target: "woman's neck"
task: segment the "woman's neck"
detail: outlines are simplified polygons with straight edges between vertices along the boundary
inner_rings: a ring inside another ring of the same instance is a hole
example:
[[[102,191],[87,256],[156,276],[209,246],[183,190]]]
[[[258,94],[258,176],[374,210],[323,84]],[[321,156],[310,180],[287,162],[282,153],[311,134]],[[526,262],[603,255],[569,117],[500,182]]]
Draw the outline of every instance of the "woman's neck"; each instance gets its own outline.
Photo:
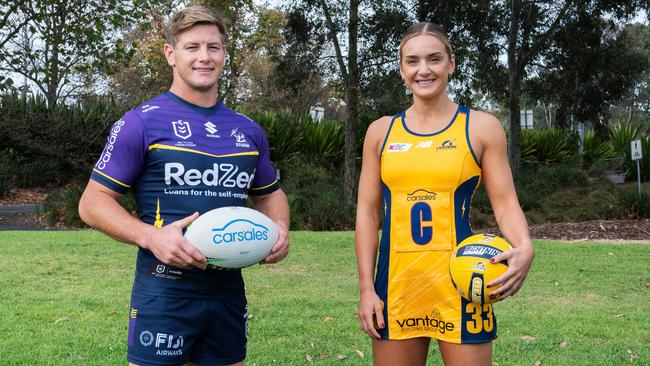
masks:
[[[457,105],[445,94],[434,99],[426,100],[421,99],[414,96],[414,101],[412,105],[408,110],[408,112],[411,116],[412,119],[415,119],[425,124],[429,122],[439,122],[446,119],[449,115],[455,113]]]

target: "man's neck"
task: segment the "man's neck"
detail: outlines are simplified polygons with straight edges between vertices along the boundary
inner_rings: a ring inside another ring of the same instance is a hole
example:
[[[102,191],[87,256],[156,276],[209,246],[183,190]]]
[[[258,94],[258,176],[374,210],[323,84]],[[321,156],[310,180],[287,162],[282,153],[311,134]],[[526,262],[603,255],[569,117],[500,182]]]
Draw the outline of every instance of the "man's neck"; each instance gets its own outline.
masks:
[[[199,91],[176,84],[178,83],[173,83],[170,89],[170,93],[171,92],[180,98],[190,103],[198,106],[207,108],[215,106],[217,103],[218,97],[218,93],[216,89],[216,84],[214,89],[209,90],[205,91]]]

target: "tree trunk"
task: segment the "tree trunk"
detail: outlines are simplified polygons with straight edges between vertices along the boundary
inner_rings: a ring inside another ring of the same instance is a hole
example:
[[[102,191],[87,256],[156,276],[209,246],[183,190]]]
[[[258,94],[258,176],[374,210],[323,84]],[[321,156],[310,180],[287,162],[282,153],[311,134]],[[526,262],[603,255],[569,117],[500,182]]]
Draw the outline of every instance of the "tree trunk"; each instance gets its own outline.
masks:
[[[346,95],[347,110],[348,114],[345,129],[345,144],[344,197],[347,202],[354,202],[356,182],[356,156],[358,100],[359,77],[358,72],[358,64],[357,60],[358,54],[357,46],[358,42],[358,14],[359,0],[350,0],[350,6],[348,30],[348,43],[349,47],[348,60],[348,75]]]
[[[521,76],[521,70],[517,56],[517,39],[519,27],[518,23],[519,14],[521,7],[521,0],[511,0],[511,17],[508,41],[508,66],[510,86],[509,91],[509,98],[510,120],[508,146],[509,148],[509,158],[511,169],[515,172],[519,170],[521,159],[520,137],[521,133],[520,116]]]
[[[429,0],[418,0],[417,9],[416,8],[417,15],[417,19],[420,23],[421,22],[429,20],[427,19],[430,13],[431,5]]]

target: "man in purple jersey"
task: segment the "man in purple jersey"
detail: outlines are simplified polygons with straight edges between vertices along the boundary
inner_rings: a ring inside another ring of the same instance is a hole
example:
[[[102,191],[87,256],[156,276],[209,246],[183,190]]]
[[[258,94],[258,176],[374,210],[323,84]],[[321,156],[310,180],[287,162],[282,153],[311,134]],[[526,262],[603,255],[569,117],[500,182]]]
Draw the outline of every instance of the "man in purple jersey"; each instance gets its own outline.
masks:
[[[256,208],[271,218],[279,228],[279,239],[262,263],[276,263],[288,255],[289,208],[286,196],[281,189],[269,158],[268,142],[262,129],[250,119],[226,107],[218,100],[217,83],[224,66],[226,33],[222,16],[213,10],[202,7],[188,7],[172,16],[168,25],[164,54],[173,71],[173,83],[170,90],[128,112],[113,125],[104,149],[94,168],[79,205],[80,216],[89,225],[116,239],[139,247],[129,315],[128,360],[131,365],[242,365],[246,354],[247,307],[241,270],[207,269],[205,257],[183,237],[183,230],[201,214],[215,208],[227,206],[245,206],[250,195]],[[134,192],[140,219],[132,216],[118,204],[117,199],[130,189]]]

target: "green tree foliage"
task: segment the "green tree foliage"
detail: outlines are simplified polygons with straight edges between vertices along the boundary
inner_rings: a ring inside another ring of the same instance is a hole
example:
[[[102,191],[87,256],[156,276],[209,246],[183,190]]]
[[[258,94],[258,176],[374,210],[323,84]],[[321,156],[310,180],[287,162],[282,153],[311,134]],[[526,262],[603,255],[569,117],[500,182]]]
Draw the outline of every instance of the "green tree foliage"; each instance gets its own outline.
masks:
[[[649,69],[650,63],[648,50],[640,44],[638,34],[641,29],[633,26],[619,27],[602,17],[596,17],[586,12],[587,9],[578,9],[570,14],[561,31],[556,33],[553,38],[553,48],[545,52],[546,64],[527,86],[530,93],[538,99],[556,106],[556,127],[568,128],[573,120],[585,122],[592,126],[601,137],[608,133],[606,122],[609,118],[610,105],[627,98],[641,76]]]
[[[627,95],[620,100],[617,104],[612,107],[611,120],[629,123],[636,123],[645,124],[646,128],[650,128],[650,68],[645,68],[647,69],[633,81],[633,87],[627,91]],[[625,27],[624,31],[630,36],[627,38],[633,40],[628,45],[629,48],[633,49],[637,52],[641,52],[645,54],[645,63],[650,57],[650,25],[634,24],[629,26]]]
[[[220,94],[227,103],[232,104],[238,103],[241,99],[241,84],[243,69],[243,58],[247,55],[244,51],[248,49],[247,40],[254,27],[254,22],[256,15],[256,9],[252,0],[194,0],[189,2],[189,5],[198,4],[213,8],[221,12],[224,16],[226,20],[226,28],[228,32],[228,39],[226,43],[226,51],[227,61],[220,84]]]
[[[118,29],[138,22],[154,0],[110,0],[99,2],[90,2],[82,0],[59,1],[51,0],[37,0],[31,2],[29,7],[23,7],[20,13],[15,14],[16,19],[30,18],[26,26],[27,32],[18,32],[5,44],[0,55],[0,67],[3,71],[17,73],[31,82],[46,98],[48,105],[54,106],[60,101],[72,96],[78,96],[85,93],[87,88],[94,86],[93,71],[99,69],[105,61],[118,56],[124,52],[124,43],[115,35]]]
[[[31,3],[19,0],[9,0],[4,2],[0,7],[0,50],[4,49],[6,44],[19,34],[27,25],[32,19],[34,13],[31,7]],[[0,90],[12,86],[14,81],[9,77],[0,75]]]
[[[314,105],[320,100],[326,99],[328,89],[324,82],[326,75],[334,73],[330,65],[321,62],[323,48],[327,40],[326,34],[322,31],[324,24],[311,21],[319,17],[312,17],[305,5],[299,3],[285,13],[287,18],[282,34],[285,40],[285,44],[281,52],[272,54],[270,59],[277,64],[275,71],[271,77],[267,86],[272,92],[283,94],[287,96],[286,100],[278,104],[279,108],[287,107],[300,112],[307,112],[310,106]]]
[[[522,95],[532,92],[525,81],[536,77],[547,87],[546,96],[565,90],[569,93],[576,90],[576,84],[582,89],[572,99],[578,106],[573,107],[570,113],[591,111],[589,103],[596,101],[597,97],[588,97],[590,86],[578,85],[583,81],[596,85],[600,82],[609,82],[614,84],[611,95],[606,92],[600,100],[612,101],[622,97],[620,90],[625,90],[626,80],[614,82],[620,71],[605,62],[596,62],[607,57],[600,54],[593,60],[586,59],[598,50],[608,49],[610,53],[623,52],[625,61],[638,60],[637,55],[620,48],[624,40],[616,41],[616,25],[631,18],[640,9],[649,5],[645,0],[607,1],[601,0],[579,1],[537,1],[513,0],[509,1],[418,1],[418,15],[427,20],[437,21],[446,27],[454,46],[462,77],[466,92],[461,94],[467,99],[472,90],[485,91],[491,99],[506,104],[510,112],[509,150],[512,167],[516,169],[520,161],[520,109]],[[570,75],[574,82],[569,89],[566,84],[556,85],[549,79],[542,80],[540,75],[549,69],[557,69],[560,78],[582,71],[593,75],[588,78]],[[560,60],[568,61],[574,68],[568,69]],[[627,66],[633,73],[640,64]],[[507,64],[500,60],[505,53],[508,57]],[[587,42],[591,34],[593,43]],[[471,70],[468,75],[464,70]],[[606,91],[609,86],[601,88]]]
[[[165,40],[165,24],[167,15],[172,11],[167,5],[150,9],[140,24],[124,32],[125,44],[128,50],[120,57],[116,57],[105,64],[103,70],[108,76],[109,87],[106,93],[117,102],[123,105],[132,107],[149,99],[169,89],[172,82],[172,71],[165,58],[163,51]]]

